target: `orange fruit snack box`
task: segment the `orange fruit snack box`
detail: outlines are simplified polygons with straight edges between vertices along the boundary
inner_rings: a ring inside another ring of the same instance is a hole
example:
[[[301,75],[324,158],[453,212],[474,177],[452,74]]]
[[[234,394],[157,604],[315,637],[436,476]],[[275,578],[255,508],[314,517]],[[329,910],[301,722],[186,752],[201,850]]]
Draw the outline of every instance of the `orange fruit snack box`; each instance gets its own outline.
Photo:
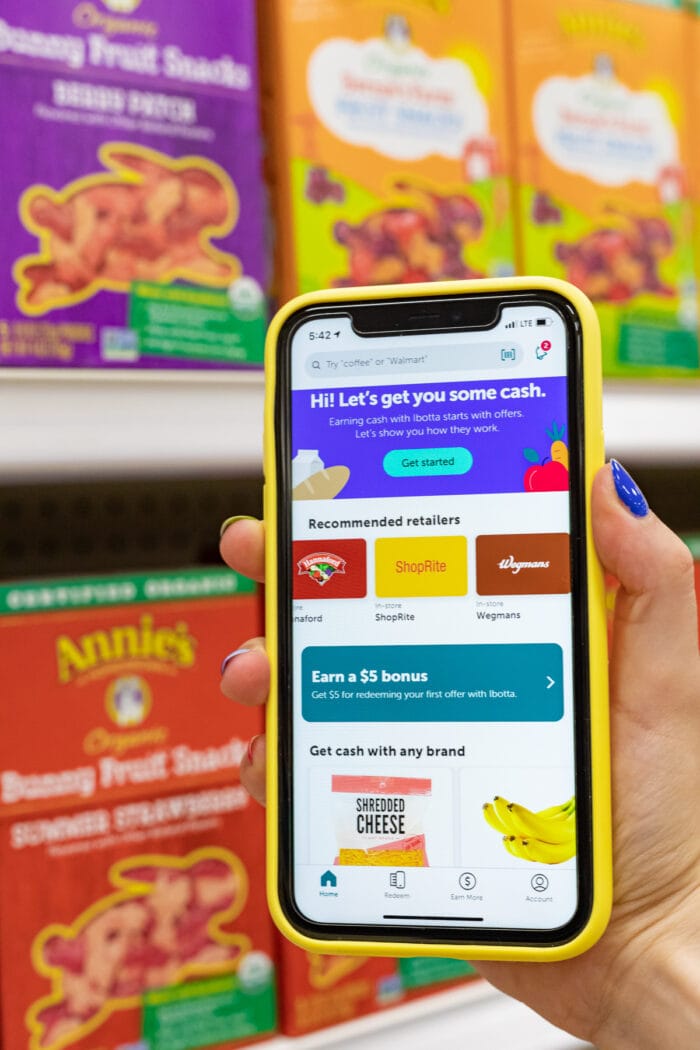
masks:
[[[270,180],[277,212],[278,296],[283,300],[312,289],[512,274],[513,247],[505,106],[503,4],[498,0],[477,8],[468,0],[440,0],[436,3],[390,0],[263,0],[259,4],[264,123],[270,146]]]
[[[514,154],[518,185],[516,197],[520,272],[545,273],[573,282],[593,300],[601,323],[604,371],[609,375],[683,378],[700,374],[689,174],[692,153],[689,126],[690,56],[690,16],[686,11],[617,0],[531,0],[527,3],[510,0],[511,67],[513,72]]]

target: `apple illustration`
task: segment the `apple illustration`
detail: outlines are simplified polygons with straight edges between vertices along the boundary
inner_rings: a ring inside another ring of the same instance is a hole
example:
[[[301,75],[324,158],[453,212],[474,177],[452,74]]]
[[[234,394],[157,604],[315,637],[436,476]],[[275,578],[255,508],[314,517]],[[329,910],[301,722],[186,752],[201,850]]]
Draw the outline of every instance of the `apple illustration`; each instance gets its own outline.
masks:
[[[542,459],[536,449],[530,447],[522,450],[525,458],[531,465],[526,471],[523,481],[525,491],[535,492],[554,491],[566,491],[569,487],[569,474],[568,467],[569,457],[567,445],[564,441],[566,426],[557,424],[556,419],[545,432],[551,443],[549,450],[551,455]]]
[[[552,460],[543,463],[534,465],[528,468],[524,477],[524,491],[538,492],[551,491],[566,491],[569,487],[569,472],[562,463]]]

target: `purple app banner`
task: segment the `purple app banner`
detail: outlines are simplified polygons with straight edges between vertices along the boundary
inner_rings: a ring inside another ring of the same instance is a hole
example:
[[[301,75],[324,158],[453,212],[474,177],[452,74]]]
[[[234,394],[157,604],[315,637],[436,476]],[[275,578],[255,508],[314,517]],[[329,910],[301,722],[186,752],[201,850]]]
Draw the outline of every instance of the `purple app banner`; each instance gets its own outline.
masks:
[[[568,490],[568,455],[567,378],[531,378],[517,380],[423,384],[293,391],[292,398],[292,481],[295,499],[333,498],[338,499],[550,491]]]

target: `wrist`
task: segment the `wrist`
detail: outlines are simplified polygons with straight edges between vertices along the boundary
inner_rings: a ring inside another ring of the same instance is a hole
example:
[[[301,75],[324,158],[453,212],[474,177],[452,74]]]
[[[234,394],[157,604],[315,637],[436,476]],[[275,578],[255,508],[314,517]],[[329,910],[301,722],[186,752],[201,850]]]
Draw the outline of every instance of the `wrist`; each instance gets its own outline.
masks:
[[[674,925],[673,937],[654,937],[645,945],[641,939],[632,939],[629,949],[636,957],[620,981],[612,974],[613,987],[609,989],[609,1001],[614,1003],[595,1035],[594,1043],[599,1050],[656,1050],[660,1047],[673,1046],[675,1050],[697,1050],[700,1038],[700,907],[696,899],[694,920],[685,922],[679,916]]]

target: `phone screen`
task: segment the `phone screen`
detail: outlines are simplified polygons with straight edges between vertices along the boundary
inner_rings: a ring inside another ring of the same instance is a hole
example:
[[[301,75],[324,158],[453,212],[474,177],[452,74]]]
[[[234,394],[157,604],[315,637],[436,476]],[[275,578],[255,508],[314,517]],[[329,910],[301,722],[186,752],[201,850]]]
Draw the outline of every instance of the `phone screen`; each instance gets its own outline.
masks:
[[[293,806],[284,875],[290,906],[318,937],[327,930],[419,939],[537,939],[568,928],[585,905],[580,864],[585,737],[582,685],[571,655],[582,642],[585,575],[570,554],[583,532],[579,497],[580,441],[572,431],[579,354],[572,322],[556,304],[526,298],[499,302],[494,322],[487,328],[360,334],[351,308],[302,316],[288,336],[289,401],[281,412],[285,434],[282,469],[288,490],[284,595],[289,608],[288,719],[290,746],[286,788]]]

